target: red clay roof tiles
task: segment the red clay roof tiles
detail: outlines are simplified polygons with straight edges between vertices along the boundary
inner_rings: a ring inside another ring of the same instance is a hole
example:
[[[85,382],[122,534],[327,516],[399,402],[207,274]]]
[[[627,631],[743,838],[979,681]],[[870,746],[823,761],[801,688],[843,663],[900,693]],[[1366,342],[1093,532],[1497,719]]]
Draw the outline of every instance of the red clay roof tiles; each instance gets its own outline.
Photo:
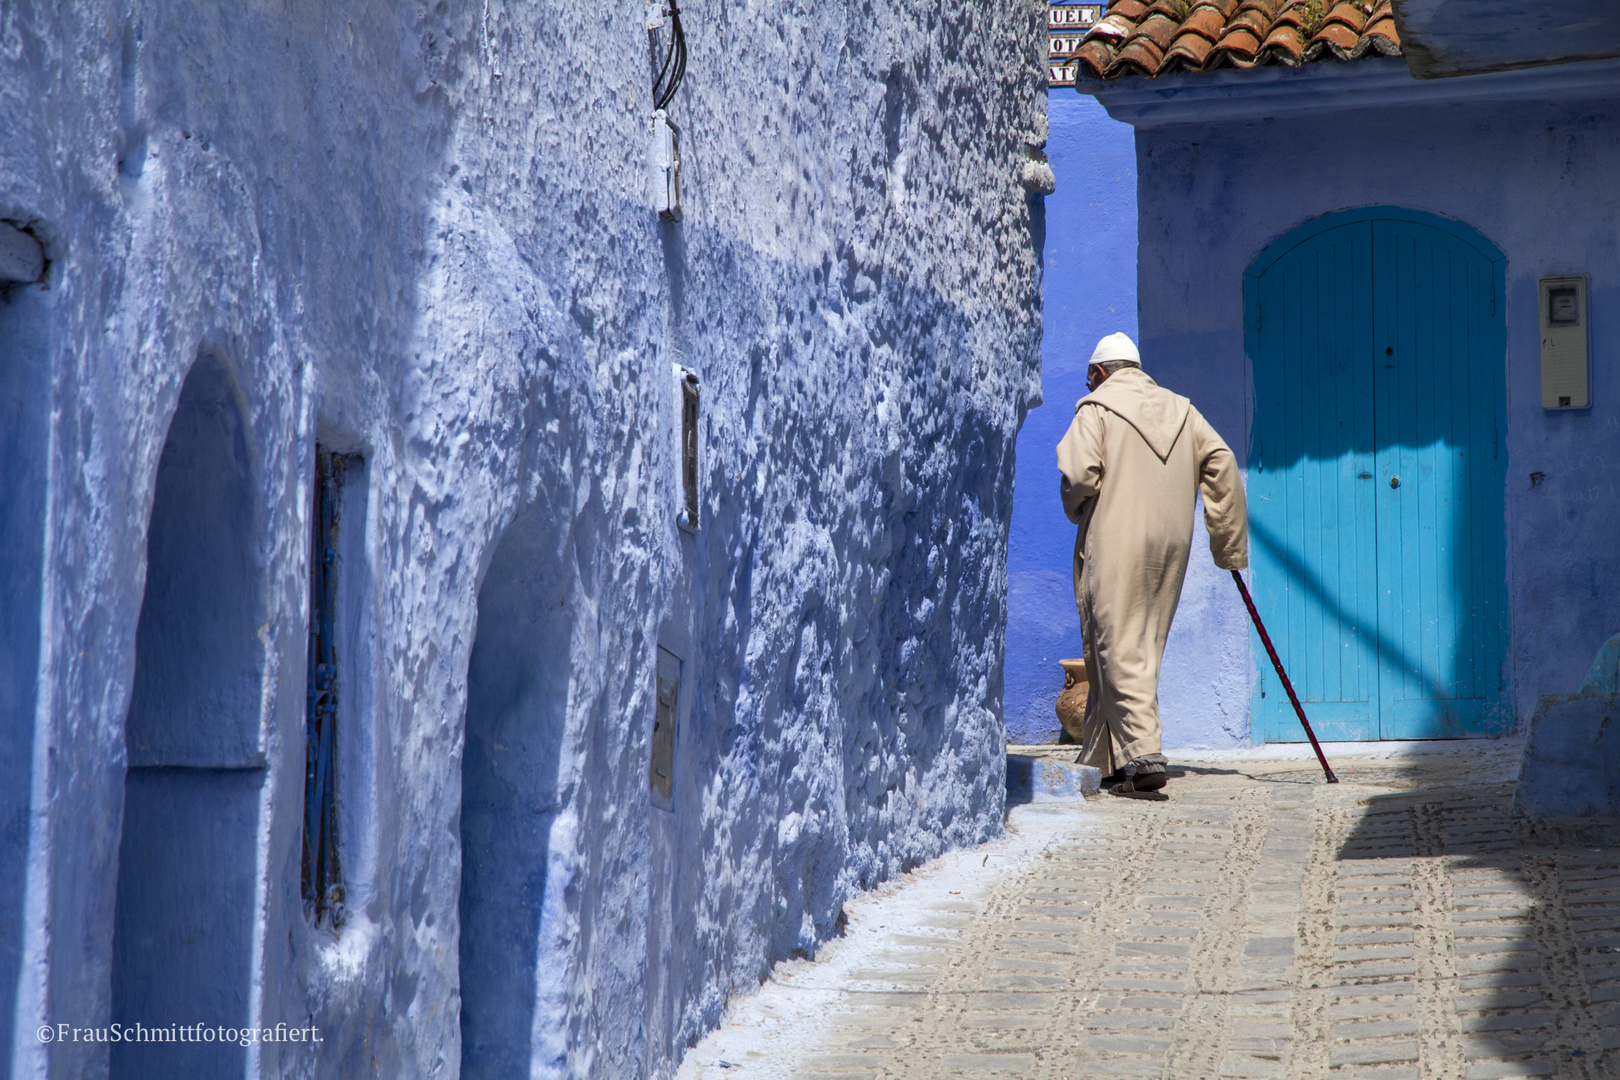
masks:
[[[1087,40],[1108,40],[1122,42],[1134,31],[1135,24],[1132,20],[1118,13],[1105,16],[1087,35]]]
[[[1257,41],[1267,33],[1272,21],[1271,17],[1262,13],[1250,9],[1241,12],[1234,18],[1229,21],[1226,28],[1226,33],[1244,32],[1254,37]]]
[[[1126,43],[1118,52],[1113,62],[1113,68],[1119,70],[1122,74],[1131,73],[1150,75],[1160,69],[1163,53],[1151,39],[1139,36]]]
[[[1258,38],[1249,28],[1239,27],[1228,30],[1219,42],[1217,51],[1222,59],[1241,67],[1251,66],[1261,44]],[[1209,67],[1221,66],[1218,60]],[[1087,73],[1094,74],[1096,69]]]
[[[1303,64],[1306,42],[1301,39],[1298,27],[1279,22],[1270,32],[1262,45],[1262,51],[1273,50],[1278,53],[1277,59],[1292,66]]]
[[[1368,21],[1368,14],[1363,4],[1347,0],[1335,5],[1324,20],[1324,25],[1342,24],[1353,33],[1359,34]]]
[[[1201,68],[1207,60],[1209,53],[1214,49],[1214,42],[1196,33],[1184,32],[1175,39],[1170,50],[1166,53],[1165,60],[1179,59],[1186,67]]]
[[[1168,48],[1179,30],[1177,21],[1158,13],[1153,13],[1137,27],[1131,38],[1144,37],[1150,40],[1161,53]]]
[[[1227,18],[1221,11],[1209,4],[1196,9],[1182,24],[1184,33],[1190,32],[1212,43],[1217,40],[1225,26]]]
[[[1207,71],[1226,66],[1245,68],[1267,64],[1300,65],[1323,59],[1352,60],[1367,55],[1400,56],[1400,41],[1391,13],[1391,0],[1113,0],[1071,57],[1080,78],[1109,79],[1135,75],[1150,77],[1181,71]]]
[[[1310,9],[1294,6],[1281,11],[1278,15],[1273,25],[1273,33],[1278,28],[1286,26],[1297,30],[1308,23],[1316,21],[1312,16]]]
[[[1323,43],[1336,49],[1341,53],[1354,49],[1360,38],[1358,33],[1345,24],[1336,22],[1324,25],[1311,40],[1312,45]]]

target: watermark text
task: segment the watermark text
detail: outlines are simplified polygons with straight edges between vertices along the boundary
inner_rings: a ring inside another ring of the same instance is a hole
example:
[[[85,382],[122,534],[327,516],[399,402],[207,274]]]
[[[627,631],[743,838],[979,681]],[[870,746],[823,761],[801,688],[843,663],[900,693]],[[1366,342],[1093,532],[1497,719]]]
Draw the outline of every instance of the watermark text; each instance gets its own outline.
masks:
[[[232,1027],[202,1024],[173,1024],[165,1026],[128,1025],[116,1023],[99,1027],[79,1027],[64,1023],[41,1025],[35,1033],[40,1043],[66,1042],[109,1043],[229,1043],[250,1046],[256,1043],[324,1042],[319,1028],[313,1025],[291,1026],[281,1022],[272,1027]]]

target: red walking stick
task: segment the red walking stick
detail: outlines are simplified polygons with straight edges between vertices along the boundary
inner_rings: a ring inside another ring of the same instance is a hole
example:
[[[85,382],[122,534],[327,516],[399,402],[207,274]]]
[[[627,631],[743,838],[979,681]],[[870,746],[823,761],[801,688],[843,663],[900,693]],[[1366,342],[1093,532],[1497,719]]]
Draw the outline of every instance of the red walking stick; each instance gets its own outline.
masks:
[[[1330,784],[1339,782],[1326,759],[1310,725],[1300,702],[1283,667],[1242,577],[1237,569],[1231,572],[1254,624],[1310,742]]]

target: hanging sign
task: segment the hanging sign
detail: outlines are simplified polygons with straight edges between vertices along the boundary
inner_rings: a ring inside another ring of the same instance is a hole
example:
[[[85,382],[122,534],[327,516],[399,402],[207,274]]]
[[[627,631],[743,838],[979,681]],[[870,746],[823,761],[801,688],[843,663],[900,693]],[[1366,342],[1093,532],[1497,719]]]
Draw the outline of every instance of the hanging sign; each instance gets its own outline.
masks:
[[[1049,55],[1049,86],[1073,86],[1076,80],[1077,66],[1074,57],[1085,35],[1101,18],[1104,5],[1099,3],[1052,3],[1048,7]]]

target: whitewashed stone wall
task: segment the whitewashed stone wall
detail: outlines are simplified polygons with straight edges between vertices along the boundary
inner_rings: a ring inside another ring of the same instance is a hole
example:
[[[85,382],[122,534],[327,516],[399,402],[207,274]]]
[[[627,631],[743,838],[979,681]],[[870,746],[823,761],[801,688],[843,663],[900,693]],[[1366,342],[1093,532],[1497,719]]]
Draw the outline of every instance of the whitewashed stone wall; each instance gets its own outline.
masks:
[[[696,0],[683,12],[693,53],[672,113],[684,131],[686,220],[661,224],[648,208],[649,53],[641,3],[17,2],[0,10],[0,217],[29,227],[50,259],[44,284],[12,286],[0,302],[5,630],[0,876],[0,1052],[16,1077],[107,1075],[107,1044],[37,1040],[39,1024],[109,1024],[129,713],[157,469],[188,372],[201,357],[233,383],[242,459],[219,464],[250,491],[235,590],[251,603],[253,692],[230,707],[259,743],[218,764],[249,778],[248,842],[179,870],[211,875],[213,859],[249,868],[250,911],[198,910],[198,934],[249,933],[247,1008],[255,1024],[314,1023],[324,1041],[246,1050],[252,1075],[455,1077],[461,1066],[459,958],[463,752],[470,693],[522,697],[544,863],[529,874],[535,1075],[658,1076],[779,958],[815,951],[853,892],[1002,828],[1001,660],[1014,435],[1038,395],[1040,203],[1018,185],[1027,140],[1044,140],[1043,4]],[[316,441],[366,461],[347,529],[345,699],[338,776],[349,919],[336,934],[309,926],[300,897],[311,482]],[[647,774],[658,644],[684,659],[673,811],[649,805]],[[674,362],[703,378],[702,520],[696,532],[679,531]]]

